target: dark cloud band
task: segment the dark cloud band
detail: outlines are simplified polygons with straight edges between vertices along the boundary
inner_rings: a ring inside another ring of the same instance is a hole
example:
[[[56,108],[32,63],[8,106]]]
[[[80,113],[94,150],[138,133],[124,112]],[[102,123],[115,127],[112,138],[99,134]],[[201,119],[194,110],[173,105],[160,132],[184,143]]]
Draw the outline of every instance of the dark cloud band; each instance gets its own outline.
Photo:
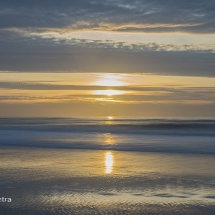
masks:
[[[197,33],[215,33],[215,0],[210,0],[205,1],[199,0],[191,0],[187,1],[183,0],[135,0],[131,1],[125,0],[108,0],[104,1],[96,0],[33,0],[29,1],[25,0],[0,0],[0,20],[1,18],[0,28],[69,28],[72,30],[81,30],[85,29],[96,30],[136,32],[173,32],[177,31]]]

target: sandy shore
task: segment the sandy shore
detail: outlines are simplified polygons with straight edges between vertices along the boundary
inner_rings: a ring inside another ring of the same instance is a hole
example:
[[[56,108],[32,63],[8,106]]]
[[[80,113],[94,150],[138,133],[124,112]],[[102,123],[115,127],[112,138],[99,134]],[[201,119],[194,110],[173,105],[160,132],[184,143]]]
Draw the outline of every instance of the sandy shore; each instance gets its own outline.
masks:
[[[12,199],[12,203],[0,202],[1,211],[5,214],[119,214],[210,214],[214,214],[215,210],[215,171],[214,169],[215,157],[206,155],[150,153],[124,152],[108,151],[49,149],[27,148],[0,148],[0,191],[1,197],[8,197]]]

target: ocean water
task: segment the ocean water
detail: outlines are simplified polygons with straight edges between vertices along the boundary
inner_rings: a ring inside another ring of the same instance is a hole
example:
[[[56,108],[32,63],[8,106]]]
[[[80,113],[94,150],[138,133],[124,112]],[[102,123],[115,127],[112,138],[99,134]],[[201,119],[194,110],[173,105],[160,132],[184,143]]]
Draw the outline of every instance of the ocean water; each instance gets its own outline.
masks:
[[[12,202],[0,202],[0,214],[25,214],[132,214],[187,214],[196,215],[200,214],[215,215],[215,120],[152,119],[102,119],[44,118],[0,118],[0,197],[11,198]]]
[[[215,154],[214,139],[215,141],[215,120],[190,120],[168,119],[84,119],[62,118],[0,118],[0,146],[12,146],[39,147],[77,149],[112,150],[122,151],[155,152],[182,153]]]

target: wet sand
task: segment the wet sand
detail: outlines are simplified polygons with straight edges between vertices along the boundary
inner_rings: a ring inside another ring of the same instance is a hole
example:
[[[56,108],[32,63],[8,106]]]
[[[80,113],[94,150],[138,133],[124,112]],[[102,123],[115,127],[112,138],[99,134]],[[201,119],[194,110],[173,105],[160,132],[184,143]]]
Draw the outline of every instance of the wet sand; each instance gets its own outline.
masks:
[[[0,203],[0,210],[4,215],[11,214],[109,214],[194,214],[204,214],[211,215],[215,213],[215,157],[208,155],[201,155],[183,154],[123,152],[99,150],[76,150],[54,149],[24,148],[11,148],[1,147],[0,152],[0,197],[12,198],[12,203]]]

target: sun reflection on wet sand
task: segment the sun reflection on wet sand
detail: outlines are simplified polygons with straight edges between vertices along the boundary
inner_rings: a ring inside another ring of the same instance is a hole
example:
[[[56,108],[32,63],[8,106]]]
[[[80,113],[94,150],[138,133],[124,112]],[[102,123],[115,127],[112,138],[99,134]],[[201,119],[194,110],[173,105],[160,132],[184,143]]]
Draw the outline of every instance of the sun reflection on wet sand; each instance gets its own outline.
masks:
[[[0,190],[1,195],[12,198],[12,202],[1,207],[1,214],[51,214],[55,215],[62,214],[151,214],[175,214],[175,212],[182,211],[181,214],[197,215],[206,214],[214,214],[214,203],[215,157],[210,155],[165,153],[124,152],[107,150],[103,151],[99,150],[77,150],[42,148],[21,148],[16,147],[6,148],[0,147],[0,167],[1,171]]]
[[[106,174],[110,174],[112,171],[113,166],[114,162],[113,155],[111,152],[106,152],[105,155],[105,168],[106,166],[105,171]]]

